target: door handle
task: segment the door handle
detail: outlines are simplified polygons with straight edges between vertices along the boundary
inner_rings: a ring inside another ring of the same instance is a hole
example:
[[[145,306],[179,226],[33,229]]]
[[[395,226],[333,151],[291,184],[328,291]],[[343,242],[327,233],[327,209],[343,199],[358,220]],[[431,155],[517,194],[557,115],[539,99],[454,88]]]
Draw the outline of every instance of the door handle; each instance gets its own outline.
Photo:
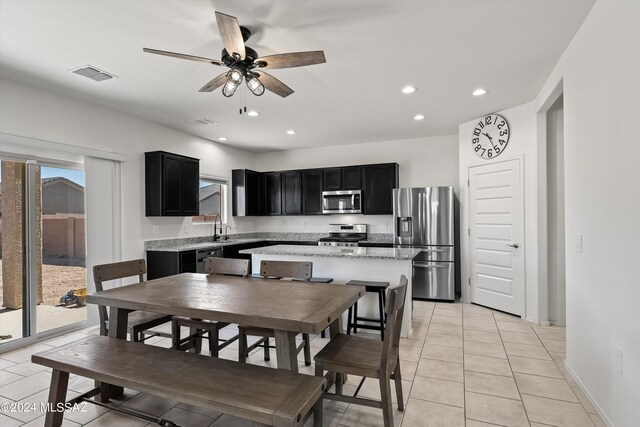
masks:
[[[511,247],[515,249],[518,249],[519,248],[519,244],[515,243],[511,244],[506,244],[506,246]]]

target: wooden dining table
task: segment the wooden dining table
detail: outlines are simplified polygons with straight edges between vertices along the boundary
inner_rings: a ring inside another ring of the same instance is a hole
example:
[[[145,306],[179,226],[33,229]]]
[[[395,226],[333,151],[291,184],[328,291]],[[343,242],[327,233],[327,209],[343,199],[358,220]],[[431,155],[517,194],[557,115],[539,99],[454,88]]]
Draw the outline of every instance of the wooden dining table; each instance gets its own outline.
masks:
[[[342,314],[364,294],[364,287],[335,284],[315,284],[255,278],[183,273],[176,275],[92,293],[86,296],[86,302],[110,307],[109,322],[109,336],[127,340],[127,317],[129,312],[136,310],[267,328],[275,330],[277,368],[298,372],[296,345],[296,335],[300,333],[318,334],[328,327],[332,337],[342,331]]]

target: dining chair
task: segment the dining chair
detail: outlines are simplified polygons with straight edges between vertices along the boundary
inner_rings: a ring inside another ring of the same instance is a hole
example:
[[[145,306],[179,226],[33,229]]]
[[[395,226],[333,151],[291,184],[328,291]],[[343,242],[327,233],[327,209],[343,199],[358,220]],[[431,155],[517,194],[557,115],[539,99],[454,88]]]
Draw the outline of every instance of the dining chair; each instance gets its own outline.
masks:
[[[408,282],[406,276],[402,275],[398,286],[389,289],[386,309],[387,331],[382,342],[378,340],[340,333],[329,342],[315,357],[315,376],[324,376],[324,371],[328,371],[331,378],[335,373],[335,393],[324,393],[322,398],[383,409],[384,427],[393,427],[393,416],[390,379],[394,379],[398,404],[398,410],[404,411],[399,355],[399,341],[405,302],[406,292]],[[381,400],[357,397],[358,392],[367,377],[379,380]],[[349,374],[363,377],[353,396],[343,396],[343,377]]]
[[[239,338],[238,334],[226,340],[221,340],[219,336],[219,331],[230,323],[190,318],[179,316],[174,316],[172,320],[172,348],[182,351],[187,351],[194,349],[194,353],[201,353],[202,341],[205,334],[208,338],[209,349],[211,356],[218,357],[219,351],[227,346]],[[205,273],[210,274],[247,277],[249,273],[249,267],[250,261],[245,259],[239,259],[210,257],[205,259]],[[185,338],[181,338],[181,327],[190,327],[189,335]]]
[[[268,261],[261,261],[260,270],[260,276],[264,279],[271,279],[292,280],[310,282],[312,274],[312,262],[282,261]],[[270,339],[275,337],[275,333],[273,329],[255,327],[248,325],[239,325],[239,362],[246,362],[246,358],[251,351],[258,347],[263,347],[264,351],[264,360],[269,362],[270,358]],[[296,349],[296,355],[304,349],[304,359],[306,367],[311,365],[310,344],[309,336],[306,332],[302,334],[303,339],[301,344]],[[248,347],[247,336],[257,336],[261,339]]]
[[[97,265],[93,266],[93,274],[96,291],[101,292],[104,290],[103,283],[114,280],[138,276],[138,282],[144,282],[144,276],[147,272],[145,260],[143,259]],[[127,326],[131,341],[139,342],[154,336],[172,337],[167,333],[152,331],[151,336],[145,337],[145,331],[171,321],[172,316],[141,311],[134,311],[129,313]],[[108,335],[109,322],[107,310],[107,306],[99,305],[98,308],[100,323],[100,334],[105,336]]]

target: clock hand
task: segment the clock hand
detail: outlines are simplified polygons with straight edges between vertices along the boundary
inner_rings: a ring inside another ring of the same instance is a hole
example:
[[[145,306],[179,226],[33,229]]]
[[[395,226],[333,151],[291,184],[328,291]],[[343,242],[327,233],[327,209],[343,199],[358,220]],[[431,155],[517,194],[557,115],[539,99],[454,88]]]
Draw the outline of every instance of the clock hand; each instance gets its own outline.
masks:
[[[493,148],[493,149],[497,151],[497,149],[493,142],[492,137],[487,133],[483,133],[483,135],[485,135],[489,140]]]

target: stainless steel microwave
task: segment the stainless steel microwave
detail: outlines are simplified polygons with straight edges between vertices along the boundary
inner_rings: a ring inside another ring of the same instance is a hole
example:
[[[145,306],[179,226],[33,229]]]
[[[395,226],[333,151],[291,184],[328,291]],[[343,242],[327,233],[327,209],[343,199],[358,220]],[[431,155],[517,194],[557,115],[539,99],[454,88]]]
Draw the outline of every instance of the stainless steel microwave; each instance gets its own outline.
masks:
[[[357,214],[361,213],[362,205],[361,190],[348,190],[344,191],[325,191],[322,193],[323,205],[323,214],[329,214],[335,213],[338,214]]]

